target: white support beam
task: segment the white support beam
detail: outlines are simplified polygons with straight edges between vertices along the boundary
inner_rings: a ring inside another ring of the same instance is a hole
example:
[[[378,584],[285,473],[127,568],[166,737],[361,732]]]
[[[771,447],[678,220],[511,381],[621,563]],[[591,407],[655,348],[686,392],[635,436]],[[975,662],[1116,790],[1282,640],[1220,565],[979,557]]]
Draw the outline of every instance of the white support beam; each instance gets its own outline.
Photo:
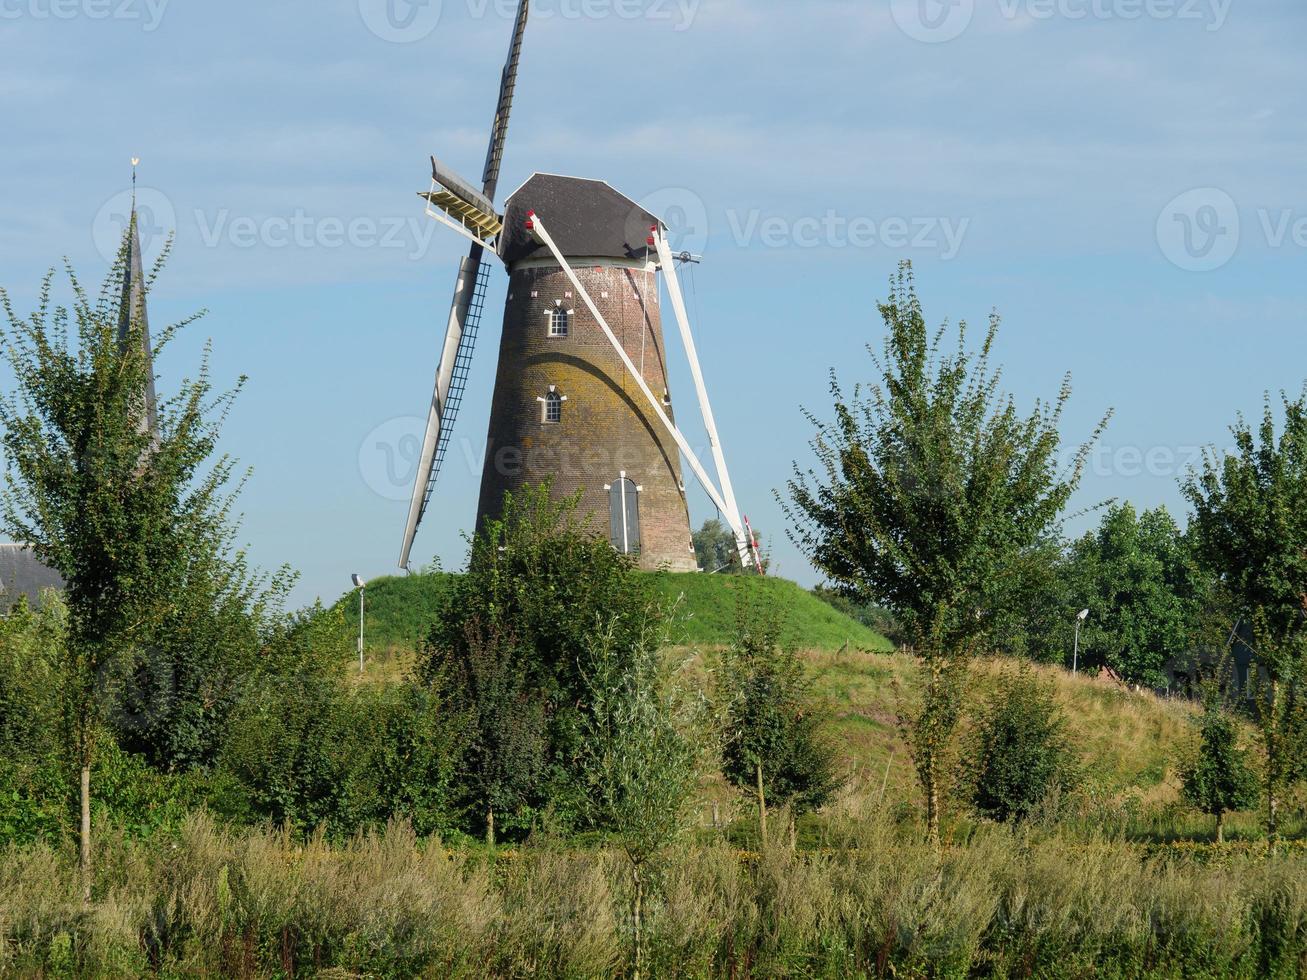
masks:
[[[538,215],[532,215],[533,235],[547,247],[593,316],[624,365],[636,382],[656,416],[677,444],[700,483],[715,505],[727,518],[737,538],[743,538],[744,532],[735,513],[727,504],[722,494],[713,483],[684,436],[668,416],[661,403],[649,387],[642,374],[607,323],[594,301],[560,251]]]
[[[746,532],[733,488],[701,367],[673,257],[661,225],[654,228],[652,234],[691,371],[723,496],[727,505],[731,526],[736,529],[737,547],[744,568],[753,564],[752,548],[746,538]]]

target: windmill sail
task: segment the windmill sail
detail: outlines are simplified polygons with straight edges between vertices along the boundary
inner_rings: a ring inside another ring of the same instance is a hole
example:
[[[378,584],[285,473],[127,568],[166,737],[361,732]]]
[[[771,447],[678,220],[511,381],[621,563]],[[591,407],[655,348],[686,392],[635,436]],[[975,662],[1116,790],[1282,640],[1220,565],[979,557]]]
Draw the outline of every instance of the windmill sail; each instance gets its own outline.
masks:
[[[489,273],[484,261],[484,245],[475,242],[460,266],[424,437],[399,563],[401,568],[408,568],[414,538],[424,516],[451,439],[466,382],[479,325]],[[503,72],[483,175],[483,197],[493,203],[497,188],[515,89],[524,35],[529,14],[529,0],[520,0],[508,56]]]

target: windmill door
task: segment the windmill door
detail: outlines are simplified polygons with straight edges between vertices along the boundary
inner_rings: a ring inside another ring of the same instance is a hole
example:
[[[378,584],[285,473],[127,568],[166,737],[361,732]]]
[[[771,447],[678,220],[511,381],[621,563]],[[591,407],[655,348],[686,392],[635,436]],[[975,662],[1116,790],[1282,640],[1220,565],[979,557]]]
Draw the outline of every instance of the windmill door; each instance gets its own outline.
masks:
[[[623,554],[635,554],[639,552],[640,544],[639,487],[630,479],[624,473],[619,480],[609,488],[610,498],[610,540],[614,548]]]

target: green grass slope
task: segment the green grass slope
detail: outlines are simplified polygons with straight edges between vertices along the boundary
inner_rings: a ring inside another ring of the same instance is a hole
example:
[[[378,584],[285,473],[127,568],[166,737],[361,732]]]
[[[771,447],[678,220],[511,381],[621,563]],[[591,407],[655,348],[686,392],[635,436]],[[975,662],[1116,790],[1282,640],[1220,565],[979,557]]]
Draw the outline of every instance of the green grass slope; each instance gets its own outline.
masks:
[[[717,575],[660,573],[648,576],[652,589],[673,611],[673,641],[691,646],[724,646],[730,643],[736,628],[737,597],[762,598],[773,603],[785,616],[788,641],[798,649],[818,651],[854,650],[889,651],[893,645],[882,636],[847,616],[793,582],[784,579]]]
[[[764,597],[776,604],[786,617],[788,638],[799,649],[832,652],[841,648],[886,651],[892,646],[885,638],[848,617],[795,583],[783,579],[697,574],[656,573],[645,576],[654,595],[673,609],[673,641],[688,646],[728,646],[734,633],[737,596]],[[375,579],[366,587],[365,646],[369,652],[382,655],[401,655],[415,652],[435,619],[440,599],[457,576],[446,573],[426,573]],[[350,592],[339,600],[343,612],[352,629],[357,629],[357,593]]]
[[[421,573],[404,576],[377,578],[367,584],[365,602],[365,648],[371,655],[410,656],[416,652],[435,620],[441,598],[458,576],[447,573]],[[349,592],[338,602],[352,630],[358,631],[358,597],[356,592]]]

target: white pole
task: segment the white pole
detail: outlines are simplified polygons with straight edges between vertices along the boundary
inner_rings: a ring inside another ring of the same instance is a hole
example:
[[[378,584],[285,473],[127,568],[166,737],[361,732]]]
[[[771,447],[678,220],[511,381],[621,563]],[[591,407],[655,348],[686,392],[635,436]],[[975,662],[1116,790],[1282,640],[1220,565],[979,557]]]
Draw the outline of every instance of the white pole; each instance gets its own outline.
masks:
[[[1081,620],[1077,618],[1075,630],[1075,636],[1073,658],[1073,676],[1078,673],[1078,645]]]
[[[364,598],[365,588],[361,586],[359,590],[360,604],[360,612],[359,610],[360,621],[358,643],[359,667],[361,675],[365,670],[364,661]]]
[[[742,526],[743,522],[727,467],[719,435],[689,322],[688,315],[671,251],[661,227],[657,226],[652,230],[656,248],[692,374],[721,489],[735,526]],[[743,536],[737,536],[737,546],[744,568],[752,562],[752,549]]]

